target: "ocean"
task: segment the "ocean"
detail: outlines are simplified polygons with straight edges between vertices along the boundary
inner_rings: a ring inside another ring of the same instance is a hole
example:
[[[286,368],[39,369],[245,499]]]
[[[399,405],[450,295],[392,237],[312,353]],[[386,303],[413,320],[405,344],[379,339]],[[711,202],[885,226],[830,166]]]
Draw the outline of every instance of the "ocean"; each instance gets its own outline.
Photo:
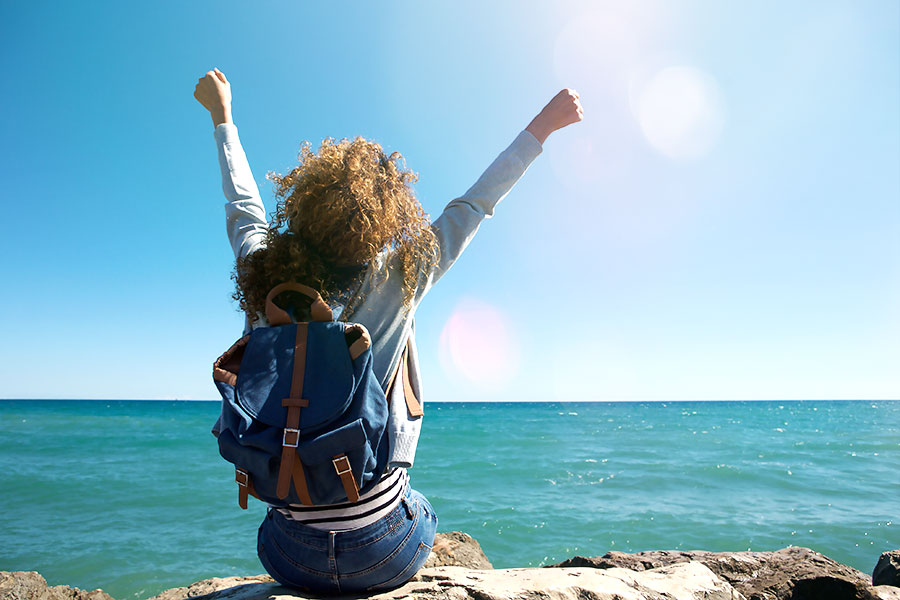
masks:
[[[629,552],[657,549],[728,551],[769,551],[792,545],[808,547],[870,574],[881,552],[900,547],[900,401],[722,402],[586,403],[429,403],[411,477],[412,485],[428,497],[439,515],[439,531],[463,530],[476,538],[496,568],[548,565],[576,555],[597,556],[612,550]],[[250,510],[239,510],[232,466],[220,458],[210,429],[220,411],[218,402],[122,401],[9,401],[0,401],[0,570],[37,570],[53,585],[66,584],[90,590],[100,586],[118,600],[143,598],[208,577],[264,573],[255,553],[256,531],[266,509],[251,497]]]

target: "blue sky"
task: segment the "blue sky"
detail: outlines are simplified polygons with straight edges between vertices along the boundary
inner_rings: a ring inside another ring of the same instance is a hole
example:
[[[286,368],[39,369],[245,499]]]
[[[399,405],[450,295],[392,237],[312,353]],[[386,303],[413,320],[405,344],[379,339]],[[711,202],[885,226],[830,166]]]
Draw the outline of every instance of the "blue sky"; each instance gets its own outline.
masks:
[[[0,3],[2,170],[6,242],[0,299],[0,398],[217,398],[210,374],[212,361],[240,335],[243,320],[230,298],[233,257],[225,235],[222,190],[211,119],[191,95],[197,79],[216,66],[232,81],[234,119],[268,211],[275,207],[267,171],[289,171],[303,140],[364,136],[402,154],[419,177],[415,192],[432,217],[465,191],[555,93],[567,86],[580,92],[585,120],[549,136],[540,155],[416,314],[426,400],[587,400],[900,398],[900,19],[897,2],[738,2],[637,0],[628,2],[280,3]]]

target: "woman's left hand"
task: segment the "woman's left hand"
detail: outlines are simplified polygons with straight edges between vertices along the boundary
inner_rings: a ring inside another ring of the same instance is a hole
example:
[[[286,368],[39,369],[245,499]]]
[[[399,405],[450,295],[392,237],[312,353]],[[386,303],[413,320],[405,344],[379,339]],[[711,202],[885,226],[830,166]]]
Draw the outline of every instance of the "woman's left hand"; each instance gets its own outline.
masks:
[[[231,86],[224,74],[215,67],[199,79],[193,95],[210,113],[216,126],[224,122],[231,122]]]
[[[578,93],[574,89],[566,88],[558,93],[541,111],[532,121],[526,129],[532,133],[542,145],[551,132],[583,120],[583,111]]]

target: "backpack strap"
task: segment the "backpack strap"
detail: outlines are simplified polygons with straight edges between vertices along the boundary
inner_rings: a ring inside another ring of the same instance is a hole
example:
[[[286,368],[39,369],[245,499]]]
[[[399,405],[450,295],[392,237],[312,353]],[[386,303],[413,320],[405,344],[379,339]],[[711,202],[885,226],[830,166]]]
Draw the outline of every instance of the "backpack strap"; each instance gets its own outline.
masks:
[[[236,467],[235,480],[239,486],[239,506],[243,509],[247,509],[248,494],[253,496],[259,498],[254,487],[249,473],[241,468]]]
[[[419,417],[424,415],[422,407],[415,394],[412,388],[409,367],[409,353],[411,346],[411,341],[408,340],[404,353],[402,361],[404,394],[405,399],[410,416],[415,417]]]
[[[392,390],[398,377],[402,380],[405,401],[410,416],[415,417],[424,416],[424,411],[412,388],[408,362],[411,345],[411,341],[408,337],[407,342],[399,363],[388,385],[387,392],[387,397],[390,399],[392,395]]]
[[[292,291],[302,293],[311,299],[310,314],[313,321],[333,321],[333,316],[331,310],[316,290],[308,286],[293,282],[287,282],[277,285],[271,289],[266,298],[265,307],[266,318],[270,325],[275,326],[289,324],[291,320],[287,312],[274,304],[274,298],[285,291]]]
[[[283,435],[282,455],[277,483],[276,496],[282,499],[288,496],[292,478],[298,496],[302,504],[309,505],[313,504],[309,495],[304,471],[296,451],[299,441],[300,409],[308,406],[308,400],[302,398],[303,383],[306,361],[306,347],[308,328],[308,323],[298,323],[297,327],[294,354],[294,362],[290,397],[282,400],[282,405],[287,408],[286,424]]]
[[[359,499],[359,492],[348,457],[344,454],[336,455],[332,460],[336,473],[340,476],[345,493],[350,502],[357,502]]]

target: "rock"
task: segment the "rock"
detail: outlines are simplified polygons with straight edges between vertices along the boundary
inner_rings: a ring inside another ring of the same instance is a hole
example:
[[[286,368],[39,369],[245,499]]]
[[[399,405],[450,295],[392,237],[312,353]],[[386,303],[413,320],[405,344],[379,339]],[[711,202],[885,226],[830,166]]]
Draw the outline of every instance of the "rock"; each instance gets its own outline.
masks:
[[[548,600],[747,600],[729,584],[700,563],[688,562],[642,571],[614,568],[603,570],[587,568],[477,570],[454,566],[423,569],[417,578],[394,590],[365,597],[371,600],[396,600],[402,598],[416,600],[506,600],[538,598]],[[252,582],[255,578],[217,578],[198,583],[190,587],[167,591],[153,599],[180,600],[190,597],[194,600],[287,600],[293,598],[315,598],[272,583]],[[199,597],[185,595],[183,591],[191,589],[216,590]]]
[[[879,597],[873,588],[871,579],[864,573],[835,561],[810,549],[793,546],[772,552],[759,552],[653,551],[633,553],[609,552],[601,557],[592,558],[576,557],[552,566],[565,567],[625,568],[635,570],[651,569],[689,561],[700,562],[729,583],[749,600],[867,600]]]
[[[0,571],[0,600],[114,600],[99,588],[89,592],[80,589],[62,585],[54,586],[49,586],[43,576],[36,572],[26,572],[20,571],[14,572]]]
[[[900,586],[900,549],[882,553],[873,571],[872,579],[873,585],[881,585]]]
[[[888,585],[877,585],[872,588],[874,595],[878,600],[900,600],[900,587]]]
[[[445,533],[438,533],[435,538],[432,551],[423,567],[428,568],[443,566],[460,566],[475,569],[493,569],[492,565],[482,550],[479,543],[466,533],[456,531]]]
[[[148,600],[182,600],[189,598],[207,597],[221,590],[233,588],[239,588],[242,595],[228,597],[241,598],[251,596],[264,589],[270,589],[274,586],[278,587],[273,578],[266,574],[265,575],[219,578],[212,578],[194,583],[187,587],[172,588],[161,593]]]
[[[432,552],[424,568],[401,588],[365,597],[374,600],[469,600],[569,600],[900,600],[900,588],[882,582],[897,581],[900,550],[883,553],[874,572],[874,579],[882,584],[874,585],[867,575],[806,548],[792,546],[773,552],[654,551],[633,553],[610,552],[599,558],[576,557],[547,568],[513,569],[493,569],[477,541],[463,532],[437,533]],[[284,600],[316,597],[280,586],[268,574],[249,577],[213,578],[163,592],[150,600]],[[113,600],[102,590],[86,591],[65,586],[49,586],[37,572],[0,572],[0,600]],[[362,598],[356,595],[344,598]]]

